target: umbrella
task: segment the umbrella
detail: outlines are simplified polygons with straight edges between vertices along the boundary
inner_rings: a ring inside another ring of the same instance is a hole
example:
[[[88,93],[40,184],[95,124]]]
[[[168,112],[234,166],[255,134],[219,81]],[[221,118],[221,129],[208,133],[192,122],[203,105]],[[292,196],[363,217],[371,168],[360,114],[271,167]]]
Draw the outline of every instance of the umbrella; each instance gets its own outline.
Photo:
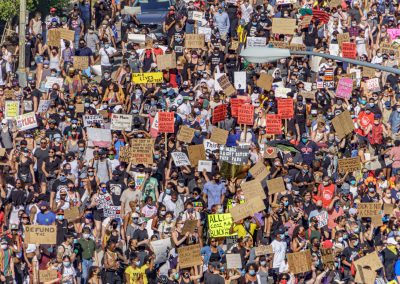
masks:
[[[287,151],[296,153],[300,153],[300,150],[294,145],[288,141],[286,140],[275,140],[271,141],[267,141],[266,145],[271,147],[275,147],[282,151]]]

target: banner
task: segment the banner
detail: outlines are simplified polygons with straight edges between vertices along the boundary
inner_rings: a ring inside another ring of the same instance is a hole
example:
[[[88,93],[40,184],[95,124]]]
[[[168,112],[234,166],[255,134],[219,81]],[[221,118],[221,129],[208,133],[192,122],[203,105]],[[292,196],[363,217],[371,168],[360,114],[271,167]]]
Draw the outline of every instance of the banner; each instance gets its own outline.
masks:
[[[347,78],[341,78],[338,83],[336,94],[337,97],[342,98],[349,99],[351,96],[353,88],[353,79]]]
[[[279,99],[277,100],[278,112],[279,117],[280,117],[283,119],[289,119],[293,118],[294,114],[294,110],[293,99],[289,98],[285,99]]]
[[[90,127],[95,124],[101,125],[100,126],[104,124],[104,120],[102,115],[83,115],[84,128],[85,127]]]
[[[185,36],[185,47],[188,48],[197,48],[201,49],[205,47],[205,35],[201,34],[190,34],[186,33]]]
[[[185,166],[189,166],[191,165],[190,161],[185,153],[181,152],[172,152],[171,155],[175,164],[176,167]]]
[[[272,33],[288,35],[293,35],[295,34],[295,30],[297,27],[296,23],[296,19],[277,18],[273,18],[272,27]]]
[[[275,114],[267,114],[266,117],[266,133],[269,134],[275,134],[279,135],[282,134],[282,120],[280,116]]]
[[[245,104],[241,106],[240,106],[238,110],[238,123],[241,124],[250,125],[252,126],[254,122],[254,106],[249,104]]]
[[[26,225],[25,228],[25,239],[26,243],[31,244],[44,244],[55,245],[56,243],[57,229],[55,225]]]
[[[17,117],[19,114],[20,102],[18,101],[7,101],[6,99],[5,104],[5,118],[10,119]]]
[[[226,119],[227,113],[227,106],[226,104],[223,104],[216,106],[213,111],[212,118],[212,123],[214,124],[218,122],[223,121]]]
[[[162,83],[163,81],[163,73],[161,72],[148,72],[146,73],[133,73],[132,75],[132,79],[133,83],[138,84],[157,83]]]
[[[22,115],[20,115],[15,118],[18,131],[23,131],[38,127],[37,123],[36,116],[34,112],[30,112]]]
[[[232,164],[241,165],[247,163],[249,155],[249,147],[239,147],[241,146],[234,147],[220,146],[220,161],[225,161]]]
[[[172,112],[158,112],[158,131],[162,133],[174,133],[174,113]]]
[[[132,115],[128,114],[114,114],[114,112],[111,116],[111,122],[110,129],[113,130],[118,130],[130,132],[132,129]]]

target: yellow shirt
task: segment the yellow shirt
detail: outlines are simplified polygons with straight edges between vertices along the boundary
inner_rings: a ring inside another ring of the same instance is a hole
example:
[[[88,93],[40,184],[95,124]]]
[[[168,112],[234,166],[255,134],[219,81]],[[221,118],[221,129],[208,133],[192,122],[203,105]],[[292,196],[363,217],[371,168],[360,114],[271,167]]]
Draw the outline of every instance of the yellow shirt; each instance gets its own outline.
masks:
[[[248,234],[250,234],[252,237],[257,227],[257,225],[252,223],[251,222],[249,230],[246,230],[242,224],[238,224],[233,227],[233,232],[237,232],[239,238],[240,237],[244,237]]]
[[[138,281],[141,276],[144,284],[146,284],[148,283],[147,278],[145,272],[148,267],[147,265],[143,265],[142,267],[138,268],[139,267],[134,268],[131,266],[130,266],[125,269],[125,273],[129,275],[130,280],[129,284],[136,284],[140,283]]]

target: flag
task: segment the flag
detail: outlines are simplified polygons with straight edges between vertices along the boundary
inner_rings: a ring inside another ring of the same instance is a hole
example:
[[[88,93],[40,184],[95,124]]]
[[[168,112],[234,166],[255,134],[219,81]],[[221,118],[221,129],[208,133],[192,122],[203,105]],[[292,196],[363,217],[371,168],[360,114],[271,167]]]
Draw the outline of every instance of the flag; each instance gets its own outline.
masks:
[[[326,24],[329,22],[330,15],[326,12],[322,10],[312,9],[313,18],[315,19],[319,19],[321,21]]]

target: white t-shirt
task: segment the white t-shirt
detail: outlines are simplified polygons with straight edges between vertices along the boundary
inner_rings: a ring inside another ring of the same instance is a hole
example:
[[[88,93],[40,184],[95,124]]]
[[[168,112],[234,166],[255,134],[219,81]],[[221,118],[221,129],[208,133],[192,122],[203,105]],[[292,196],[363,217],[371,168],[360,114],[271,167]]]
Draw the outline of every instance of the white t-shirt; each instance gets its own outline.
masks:
[[[273,240],[271,244],[274,253],[273,264],[273,268],[279,268],[284,266],[286,251],[287,247],[287,243],[283,241]]]
[[[107,49],[103,47],[103,48],[100,49],[99,54],[101,58],[101,65],[106,66],[111,66],[110,60],[109,59],[109,55],[114,55],[117,51],[116,49],[110,46]]]

